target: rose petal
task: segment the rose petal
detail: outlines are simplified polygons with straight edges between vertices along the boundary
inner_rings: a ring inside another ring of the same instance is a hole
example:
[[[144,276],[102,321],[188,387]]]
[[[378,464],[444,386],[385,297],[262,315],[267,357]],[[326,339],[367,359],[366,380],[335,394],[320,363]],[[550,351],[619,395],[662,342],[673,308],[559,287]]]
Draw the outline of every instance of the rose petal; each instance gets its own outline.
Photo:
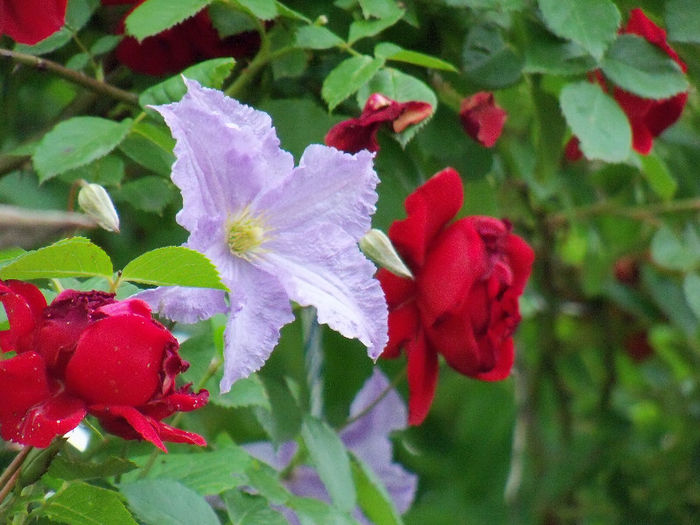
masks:
[[[410,394],[408,424],[413,425],[421,425],[428,413],[434,397],[438,374],[438,358],[436,353],[431,350],[422,334],[418,334],[416,338],[407,344],[406,349],[408,363],[407,370],[407,376]]]

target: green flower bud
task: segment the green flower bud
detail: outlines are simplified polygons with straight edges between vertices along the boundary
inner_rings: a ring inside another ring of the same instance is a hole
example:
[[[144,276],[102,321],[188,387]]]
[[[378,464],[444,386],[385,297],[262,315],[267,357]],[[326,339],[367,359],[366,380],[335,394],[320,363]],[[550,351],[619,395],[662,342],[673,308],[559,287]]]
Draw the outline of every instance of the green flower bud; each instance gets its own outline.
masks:
[[[389,238],[380,230],[376,229],[372,229],[359,241],[359,245],[364,254],[380,266],[401,277],[413,279],[412,273],[402,260],[396,251]]]
[[[119,218],[114,206],[106,190],[100,185],[83,181],[82,186],[78,194],[78,203],[85,213],[94,219],[100,227],[108,231],[115,232],[119,232]]]

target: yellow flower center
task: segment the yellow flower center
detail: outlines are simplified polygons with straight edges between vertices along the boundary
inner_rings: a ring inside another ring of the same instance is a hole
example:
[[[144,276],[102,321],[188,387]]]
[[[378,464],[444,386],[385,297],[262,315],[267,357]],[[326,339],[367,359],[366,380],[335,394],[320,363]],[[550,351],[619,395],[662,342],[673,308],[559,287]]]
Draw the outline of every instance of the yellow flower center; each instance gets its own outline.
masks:
[[[233,255],[246,259],[250,259],[254,252],[265,240],[265,229],[262,221],[257,217],[250,214],[249,210],[245,209],[237,216],[229,219],[227,226],[227,242],[230,250]]]

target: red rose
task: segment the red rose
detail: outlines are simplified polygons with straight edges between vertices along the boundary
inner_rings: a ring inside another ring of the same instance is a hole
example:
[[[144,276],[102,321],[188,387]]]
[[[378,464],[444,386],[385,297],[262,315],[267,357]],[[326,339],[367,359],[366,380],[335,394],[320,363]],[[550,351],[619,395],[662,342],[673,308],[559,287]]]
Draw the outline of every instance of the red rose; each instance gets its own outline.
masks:
[[[493,93],[489,92],[478,92],[471,96],[462,100],[460,110],[460,119],[465,132],[473,139],[486,147],[493,147],[500,136],[508,113],[495,103]]]
[[[260,43],[259,33],[252,31],[247,31],[222,39],[213,25],[206,9],[180,23],[158,34],[146,38],[140,42],[135,37],[125,37],[116,48],[116,56],[119,61],[134,71],[143,74],[158,76],[177,73],[193,63],[207,59],[228,56],[238,58],[252,55],[258,50]],[[126,16],[145,0],[103,0],[103,4],[136,4]],[[123,20],[119,32],[124,33]]]
[[[330,129],[325,138],[325,144],[349,153],[355,153],[363,149],[375,152],[379,150],[379,145],[376,139],[377,132],[383,124],[389,123],[395,133],[400,133],[409,126],[417,123],[428,117],[432,112],[432,106],[426,102],[412,101],[401,103],[388,98],[379,93],[374,93],[368,99],[360,117],[344,121],[337,124]]]
[[[512,336],[520,320],[518,298],[524,290],[534,258],[533,250],[519,237],[512,234],[509,222],[489,217],[471,216],[451,222],[462,206],[463,190],[459,174],[449,167],[434,176],[408,196],[405,202],[408,218],[394,222],[389,230],[389,237],[413,273],[414,280],[399,277],[382,268],[377,274],[385,292],[389,308],[389,342],[382,355],[389,358],[399,356],[402,348],[406,353],[408,361],[409,405],[409,424],[420,424],[427,414],[433,398],[438,371],[438,354],[442,354],[450,366],[464,375],[487,381],[503,379],[509,375],[514,359]]]
[[[0,36],[6,34],[19,43],[33,45],[49,36],[60,29],[64,25],[66,12],[67,0],[0,0]]]
[[[0,332],[0,348],[4,351],[16,351],[18,356],[0,362],[0,433],[3,439],[38,447],[47,447],[53,438],[72,430],[89,413],[97,417],[105,429],[127,439],[146,439],[165,451],[163,440],[206,445],[202,436],[171,427],[160,420],[178,411],[188,411],[206,405],[208,392],[191,393],[188,385],[179,389],[175,386],[175,377],[189,366],[179,357],[177,341],[166,328],[152,319],[148,305],[137,299],[116,302],[112,294],[95,291],[90,292],[64,291],[48,307],[37,287],[17,281],[0,282],[0,300],[5,307],[11,329]]]
[[[643,98],[617,87],[613,88],[613,96],[628,118],[632,132],[632,148],[640,154],[647,155],[653,146],[653,139],[678,120],[681,115],[688,98],[688,92],[680,93],[672,97],[660,100]],[[624,34],[634,34],[642,37],[662,50],[677,63],[685,74],[687,67],[677,54],[668,44],[665,30],[654,24],[644,13],[640,8],[632,9],[627,25],[619,33]],[[578,146],[579,144],[577,137],[572,137],[566,146],[565,156],[568,160],[575,161],[580,159],[583,155]],[[599,84],[607,92],[606,79],[597,71],[589,77],[591,81]]]

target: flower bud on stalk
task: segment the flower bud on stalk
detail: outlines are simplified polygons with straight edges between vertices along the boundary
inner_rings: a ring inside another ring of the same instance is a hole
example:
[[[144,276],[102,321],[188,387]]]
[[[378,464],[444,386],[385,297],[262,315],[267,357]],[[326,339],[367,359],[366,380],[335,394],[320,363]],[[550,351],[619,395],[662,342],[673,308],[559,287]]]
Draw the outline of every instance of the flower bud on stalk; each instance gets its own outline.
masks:
[[[80,180],[81,189],[78,194],[78,202],[83,211],[91,217],[96,220],[97,224],[104,229],[111,232],[119,232],[119,217],[109,195],[103,186],[96,184]]]

